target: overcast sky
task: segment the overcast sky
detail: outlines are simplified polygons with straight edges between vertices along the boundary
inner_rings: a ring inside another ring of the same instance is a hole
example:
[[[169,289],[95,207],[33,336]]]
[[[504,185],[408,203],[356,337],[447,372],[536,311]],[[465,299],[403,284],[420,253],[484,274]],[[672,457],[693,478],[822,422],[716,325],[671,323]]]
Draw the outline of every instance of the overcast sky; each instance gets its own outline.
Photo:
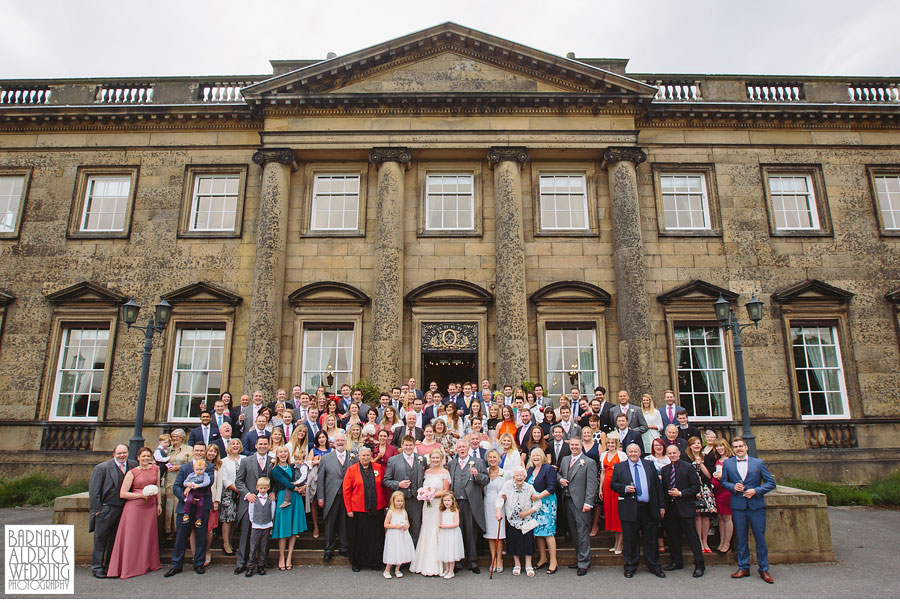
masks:
[[[400,2],[345,0],[242,0],[0,0],[3,34],[0,38],[0,79],[110,76],[271,74],[269,59],[322,59],[328,51],[344,54],[446,21],[450,21],[562,56],[571,51],[580,57],[629,57],[629,73],[726,73],[832,75],[900,75],[900,38],[897,28],[900,5],[896,0],[816,1],[639,0],[621,1],[589,0],[456,0]]]

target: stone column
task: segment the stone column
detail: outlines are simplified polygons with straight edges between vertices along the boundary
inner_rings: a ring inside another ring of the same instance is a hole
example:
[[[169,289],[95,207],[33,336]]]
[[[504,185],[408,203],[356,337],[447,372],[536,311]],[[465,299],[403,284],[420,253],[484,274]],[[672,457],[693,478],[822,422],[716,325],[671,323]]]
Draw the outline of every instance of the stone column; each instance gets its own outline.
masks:
[[[370,371],[371,380],[384,392],[401,383],[400,367],[402,354],[404,233],[403,212],[405,171],[412,157],[408,148],[388,147],[384,148],[373,148],[368,159],[377,166],[377,198],[375,264],[375,294],[373,298],[373,329]]]
[[[498,385],[510,384],[516,387],[529,376],[527,312],[527,300],[525,286],[525,252],[522,216],[521,179],[520,166],[530,160],[528,149],[521,147],[492,147],[486,156],[494,171],[496,281],[495,295],[497,319]]]
[[[259,212],[256,224],[256,247],[247,341],[244,387],[245,392],[262,391],[267,398],[273,397],[278,384],[286,253],[288,201],[291,170],[296,167],[293,151],[289,149],[260,149],[251,157],[254,163],[263,166],[263,173]]]
[[[608,172],[614,247],[614,263],[616,283],[616,301],[619,337],[619,352],[622,376],[622,388],[629,392],[632,401],[639,401],[642,393],[650,392],[652,384],[652,346],[649,295],[647,290],[645,256],[642,237],[636,176],[636,166],[646,160],[646,154],[638,148],[626,147],[609,147],[604,154],[604,164]]]

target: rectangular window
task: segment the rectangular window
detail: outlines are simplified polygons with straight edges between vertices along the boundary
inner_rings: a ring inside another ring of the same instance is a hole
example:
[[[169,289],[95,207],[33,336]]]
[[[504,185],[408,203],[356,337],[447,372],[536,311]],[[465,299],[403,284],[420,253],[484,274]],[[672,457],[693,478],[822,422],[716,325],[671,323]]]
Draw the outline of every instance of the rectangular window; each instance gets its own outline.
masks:
[[[195,328],[181,327],[177,331],[172,379],[170,407],[171,419],[175,420],[199,417],[201,402],[205,402],[208,408],[212,408],[212,403],[217,400],[222,390],[222,383],[226,330],[222,328],[211,328],[207,327]]]
[[[98,415],[106,365],[110,331],[108,327],[68,327],[63,330],[55,381],[51,418],[65,420],[96,419]]]
[[[235,230],[235,226],[241,178],[240,174],[195,174],[192,201],[190,213],[190,221],[189,230],[194,231],[224,231],[231,232]]]
[[[709,205],[706,179],[704,174],[660,174],[659,179],[663,209],[664,226],[666,230],[709,230],[711,227]]]
[[[730,400],[725,362],[724,342],[720,328],[711,326],[675,326],[674,331],[675,355],[680,403],[687,411],[690,417],[697,419],[730,418]]]
[[[848,417],[847,397],[837,332],[834,326],[792,326],[790,330],[793,361],[802,418],[833,417]]]
[[[341,231],[357,231],[359,227],[360,187],[360,174],[315,174],[310,229],[314,231],[330,230]]]
[[[596,329],[572,327],[570,328],[547,328],[546,333],[547,372],[546,379],[548,395],[557,396],[568,392],[573,385],[579,387],[581,392],[592,392],[598,383],[596,344]]]
[[[120,232],[124,231],[130,196],[131,180],[128,176],[89,176],[87,182],[80,228],[83,232]]]
[[[588,211],[585,174],[541,174],[539,179],[541,230],[588,230]]]
[[[881,225],[884,231],[889,231],[900,232],[900,175],[878,175],[874,176],[877,206],[880,216]]]
[[[16,232],[22,207],[23,195],[25,188],[25,176],[4,176],[0,175],[0,234],[7,234]]]
[[[474,186],[474,174],[427,174],[425,209],[426,216],[425,223],[425,231],[473,231],[475,227]]]
[[[335,384],[348,383],[352,381],[353,349],[354,334],[352,328],[348,327],[308,328],[304,330],[302,374],[300,383],[304,391],[313,392],[321,385],[325,385],[332,392]],[[333,375],[332,385],[328,384],[328,374]]]
[[[774,221],[776,230],[819,230],[819,219],[812,179],[809,175],[799,174],[769,175],[768,180]]]

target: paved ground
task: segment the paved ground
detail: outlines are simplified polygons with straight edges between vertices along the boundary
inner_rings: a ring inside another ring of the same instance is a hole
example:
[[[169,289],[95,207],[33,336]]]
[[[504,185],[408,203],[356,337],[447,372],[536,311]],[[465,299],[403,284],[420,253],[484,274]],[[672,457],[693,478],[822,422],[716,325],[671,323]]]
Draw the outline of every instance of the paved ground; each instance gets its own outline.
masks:
[[[197,576],[189,571],[166,580],[160,572],[125,580],[96,580],[87,567],[76,567],[76,598],[156,598],[200,599],[236,597],[256,591],[258,599],[285,596],[300,598],[540,598],[679,598],[721,600],[739,598],[897,598],[900,587],[898,559],[900,555],[900,510],[853,508],[830,508],[829,513],[836,559],[835,563],[781,565],[771,567],[775,585],[767,585],[754,575],[739,581],[729,579],[734,567],[712,566],[703,579],[693,579],[688,570],[670,572],[664,581],[642,570],[631,580],[625,579],[618,568],[592,568],[586,577],[577,578],[574,571],[563,568],[555,576],[513,577],[508,569],[489,582],[486,572],[476,576],[465,570],[452,580],[407,576],[402,579],[383,580],[380,572],[364,570],[356,575],[346,567],[296,567],[290,572],[270,571],[267,576],[248,578],[233,575],[231,566],[213,565],[205,576]],[[43,509],[0,509],[0,524],[41,524],[50,522],[50,511]]]

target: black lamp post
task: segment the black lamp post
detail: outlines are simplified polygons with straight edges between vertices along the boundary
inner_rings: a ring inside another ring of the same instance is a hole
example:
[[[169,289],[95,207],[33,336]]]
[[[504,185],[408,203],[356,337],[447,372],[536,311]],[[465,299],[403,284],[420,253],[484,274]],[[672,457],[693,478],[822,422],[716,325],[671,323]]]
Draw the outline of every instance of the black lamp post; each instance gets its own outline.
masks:
[[[163,300],[155,306],[154,315],[150,317],[146,326],[134,325],[141,307],[132,299],[122,305],[122,319],[128,328],[134,328],[143,329],[145,335],[138,398],[138,404],[135,422],[135,431],[129,442],[129,458],[137,460],[137,451],[144,446],[145,441],[142,432],[151,354],[153,345],[153,336],[158,332],[164,331],[170,319],[172,307],[167,301]]]
[[[751,429],[748,406],[742,347],[740,333],[746,326],[757,326],[762,317],[763,303],[756,298],[755,293],[745,306],[749,317],[752,322],[744,324],[739,323],[735,313],[731,308],[730,303],[723,298],[721,294],[719,298],[714,304],[716,316],[723,330],[732,332],[733,338],[734,353],[739,393],[739,400],[743,431],[742,437],[746,442],[750,456],[757,456],[757,450],[754,436]]]

